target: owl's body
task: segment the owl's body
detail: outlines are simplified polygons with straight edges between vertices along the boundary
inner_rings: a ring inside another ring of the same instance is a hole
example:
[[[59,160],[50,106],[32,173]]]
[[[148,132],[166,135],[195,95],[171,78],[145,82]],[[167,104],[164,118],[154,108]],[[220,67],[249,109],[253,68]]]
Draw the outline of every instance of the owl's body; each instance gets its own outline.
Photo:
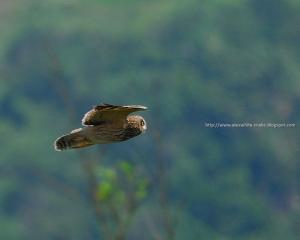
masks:
[[[85,115],[82,122],[85,127],[74,130],[69,134],[62,136],[55,141],[55,149],[59,151],[71,148],[81,148],[90,146],[96,144],[104,144],[124,141],[139,135],[147,130],[145,119],[140,116],[135,115],[127,116],[131,112],[147,109],[142,106],[116,106],[105,104],[96,107]]]

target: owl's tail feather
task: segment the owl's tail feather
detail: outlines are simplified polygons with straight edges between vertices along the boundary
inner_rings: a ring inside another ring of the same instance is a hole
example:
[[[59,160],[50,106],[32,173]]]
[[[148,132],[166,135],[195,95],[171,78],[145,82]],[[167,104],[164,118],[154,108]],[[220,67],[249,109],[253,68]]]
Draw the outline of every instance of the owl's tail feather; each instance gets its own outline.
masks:
[[[71,133],[60,137],[55,141],[54,146],[56,151],[60,151],[65,150],[71,148],[81,148],[93,145],[93,143],[82,134],[77,132],[75,133]]]

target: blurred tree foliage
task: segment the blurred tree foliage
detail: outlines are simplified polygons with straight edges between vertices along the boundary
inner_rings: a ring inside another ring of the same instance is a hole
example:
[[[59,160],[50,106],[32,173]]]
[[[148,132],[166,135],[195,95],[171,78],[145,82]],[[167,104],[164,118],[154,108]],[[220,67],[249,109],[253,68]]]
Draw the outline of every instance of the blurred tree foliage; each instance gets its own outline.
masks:
[[[300,200],[299,127],[279,129],[263,128],[204,128],[204,122],[280,122],[299,123],[300,32],[300,2],[295,0],[240,0],[134,1],[107,0],[69,1],[8,0],[0,2],[0,79],[0,131],[1,135],[0,188],[0,239],[191,239],[299,239]],[[79,126],[81,117],[92,105],[102,102],[125,104],[141,104],[149,107],[149,111],[143,113],[148,123],[148,132],[136,139],[119,144],[58,153],[53,150],[53,140],[61,134]],[[90,170],[94,184],[94,202],[89,201],[88,190],[91,186],[88,180]],[[91,163],[85,174],[83,165]]]

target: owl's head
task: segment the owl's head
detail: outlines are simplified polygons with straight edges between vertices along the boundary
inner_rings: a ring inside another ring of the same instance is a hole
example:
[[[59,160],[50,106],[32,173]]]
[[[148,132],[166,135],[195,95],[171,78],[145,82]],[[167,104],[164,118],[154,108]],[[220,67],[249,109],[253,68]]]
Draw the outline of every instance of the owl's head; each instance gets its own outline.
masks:
[[[140,129],[141,133],[143,133],[147,130],[147,126],[146,122],[144,118],[138,115],[130,115],[132,116],[128,116],[128,121],[129,125],[136,127],[134,128],[139,128],[139,131]]]

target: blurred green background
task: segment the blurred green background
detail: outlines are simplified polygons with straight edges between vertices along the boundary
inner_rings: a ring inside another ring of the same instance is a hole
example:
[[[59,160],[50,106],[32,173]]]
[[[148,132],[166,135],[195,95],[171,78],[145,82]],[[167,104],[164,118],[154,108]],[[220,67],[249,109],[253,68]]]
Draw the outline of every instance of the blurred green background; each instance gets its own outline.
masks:
[[[298,125],[300,116],[300,2],[296,0],[172,0],[88,0],[84,1],[74,0],[1,0],[0,5],[0,186],[0,239],[76,239],[132,240],[267,239],[299,239],[300,229],[300,138]],[[76,151],[54,152],[53,143],[58,136],[80,126],[81,116],[93,106],[102,102],[117,104],[139,104],[147,106],[150,110],[140,113],[147,119],[148,133],[123,143],[98,146]],[[249,122],[296,123],[294,128],[207,128],[204,123],[216,123]]]

